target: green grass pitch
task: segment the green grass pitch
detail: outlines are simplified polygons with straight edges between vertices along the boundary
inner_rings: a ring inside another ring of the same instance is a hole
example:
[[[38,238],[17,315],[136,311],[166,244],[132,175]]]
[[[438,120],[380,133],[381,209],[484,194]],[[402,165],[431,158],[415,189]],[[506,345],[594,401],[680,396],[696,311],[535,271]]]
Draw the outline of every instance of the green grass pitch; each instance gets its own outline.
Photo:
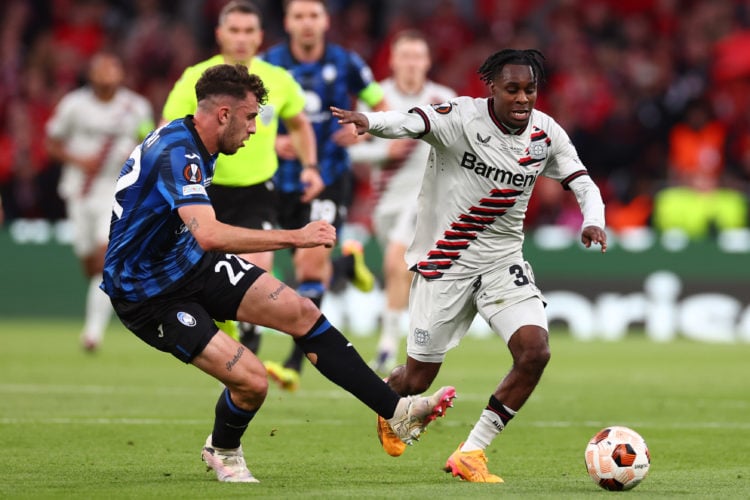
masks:
[[[458,398],[446,418],[433,422],[421,441],[395,460],[381,450],[375,434],[375,416],[355,399],[326,380],[308,364],[298,393],[284,393],[274,386],[243,440],[248,465],[261,484],[221,484],[203,467],[198,454],[212,423],[213,408],[221,386],[197,370],[152,349],[114,322],[99,353],[90,356],[80,350],[77,339],[79,325],[73,320],[0,320],[0,498],[358,498],[568,498],[602,498],[612,495],[640,498],[750,498],[750,345],[712,345],[681,341],[665,344],[653,343],[636,334],[619,343],[577,342],[561,331],[551,333],[552,360],[535,394],[488,451],[490,470],[504,477],[505,485],[464,484],[441,470],[446,458],[466,436],[495,385],[509,368],[510,358],[501,340],[468,338],[448,358],[436,383],[456,385]],[[586,475],[583,454],[588,439],[603,426],[618,424],[632,427],[647,440],[653,461],[647,480],[630,492],[612,493],[599,489]],[[263,338],[262,359],[281,359],[289,346],[288,338],[271,333]],[[367,361],[373,353],[374,338],[351,339]]]

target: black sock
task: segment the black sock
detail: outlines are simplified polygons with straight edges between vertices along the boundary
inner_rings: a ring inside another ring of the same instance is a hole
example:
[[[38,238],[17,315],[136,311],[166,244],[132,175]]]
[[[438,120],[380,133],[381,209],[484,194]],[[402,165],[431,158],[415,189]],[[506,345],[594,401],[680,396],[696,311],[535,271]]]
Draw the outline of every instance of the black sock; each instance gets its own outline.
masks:
[[[314,304],[320,309],[325,291],[325,288],[321,282],[315,281],[305,281],[300,284],[297,289],[298,295],[311,299]],[[305,353],[295,342],[292,349],[283,365],[284,367],[292,369],[300,373],[302,368],[305,357]]]
[[[315,367],[327,378],[349,392],[382,417],[387,419],[392,417],[400,398],[384,381],[370,369],[349,341],[322,315],[311,330],[303,337],[295,340],[302,350],[310,356]]]
[[[336,292],[342,292],[353,278],[354,276],[354,255],[343,255],[331,261],[333,270],[330,287],[331,291]]]
[[[252,352],[257,355],[260,345],[261,336],[258,327],[254,324],[243,322],[239,322],[240,338],[240,342]]]
[[[220,396],[215,408],[215,419],[212,437],[212,442],[215,447],[233,449],[239,447],[241,438],[245,431],[249,423],[256,414],[257,410],[251,411],[244,410],[236,406],[232,401],[228,389],[225,389]]]
[[[493,412],[497,414],[505,426],[513,417],[514,417],[515,413],[510,413],[506,407],[493,395],[491,395],[488,404],[486,408]]]

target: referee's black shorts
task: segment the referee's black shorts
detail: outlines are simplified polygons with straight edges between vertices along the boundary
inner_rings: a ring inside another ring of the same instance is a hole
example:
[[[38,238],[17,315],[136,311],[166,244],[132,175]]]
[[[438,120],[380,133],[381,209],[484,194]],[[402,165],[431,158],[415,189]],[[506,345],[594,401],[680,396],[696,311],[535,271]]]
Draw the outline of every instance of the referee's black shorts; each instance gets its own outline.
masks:
[[[272,229],[278,227],[278,218],[279,196],[272,181],[270,179],[262,183],[244,187],[236,187],[211,184],[207,189],[208,194],[219,221],[236,226],[252,229]]]

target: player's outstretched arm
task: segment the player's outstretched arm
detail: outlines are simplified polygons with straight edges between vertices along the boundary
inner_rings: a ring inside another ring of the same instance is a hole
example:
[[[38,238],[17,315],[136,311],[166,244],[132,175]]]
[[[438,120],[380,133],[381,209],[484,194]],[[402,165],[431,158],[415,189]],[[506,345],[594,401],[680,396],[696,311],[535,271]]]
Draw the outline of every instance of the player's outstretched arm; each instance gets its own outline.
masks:
[[[185,205],[177,210],[186,227],[196,239],[201,248],[207,251],[215,251],[237,253],[248,253],[270,251],[285,248],[305,248],[319,246],[333,247],[336,240],[336,229],[325,221],[314,221],[299,229],[293,230],[256,230],[243,228],[225,224],[217,220],[212,206],[207,204]]]

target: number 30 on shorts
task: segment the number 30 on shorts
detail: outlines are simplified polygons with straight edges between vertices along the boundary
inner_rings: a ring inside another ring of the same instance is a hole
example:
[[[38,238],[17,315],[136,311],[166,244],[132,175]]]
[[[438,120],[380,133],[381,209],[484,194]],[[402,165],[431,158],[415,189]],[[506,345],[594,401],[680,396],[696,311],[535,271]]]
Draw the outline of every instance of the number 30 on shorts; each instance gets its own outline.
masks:
[[[515,280],[512,282],[517,286],[523,286],[527,285],[531,282],[533,282],[533,275],[530,267],[528,263],[524,263],[525,267],[519,264],[515,264],[510,266],[508,270],[511,275],[515,277]]]

